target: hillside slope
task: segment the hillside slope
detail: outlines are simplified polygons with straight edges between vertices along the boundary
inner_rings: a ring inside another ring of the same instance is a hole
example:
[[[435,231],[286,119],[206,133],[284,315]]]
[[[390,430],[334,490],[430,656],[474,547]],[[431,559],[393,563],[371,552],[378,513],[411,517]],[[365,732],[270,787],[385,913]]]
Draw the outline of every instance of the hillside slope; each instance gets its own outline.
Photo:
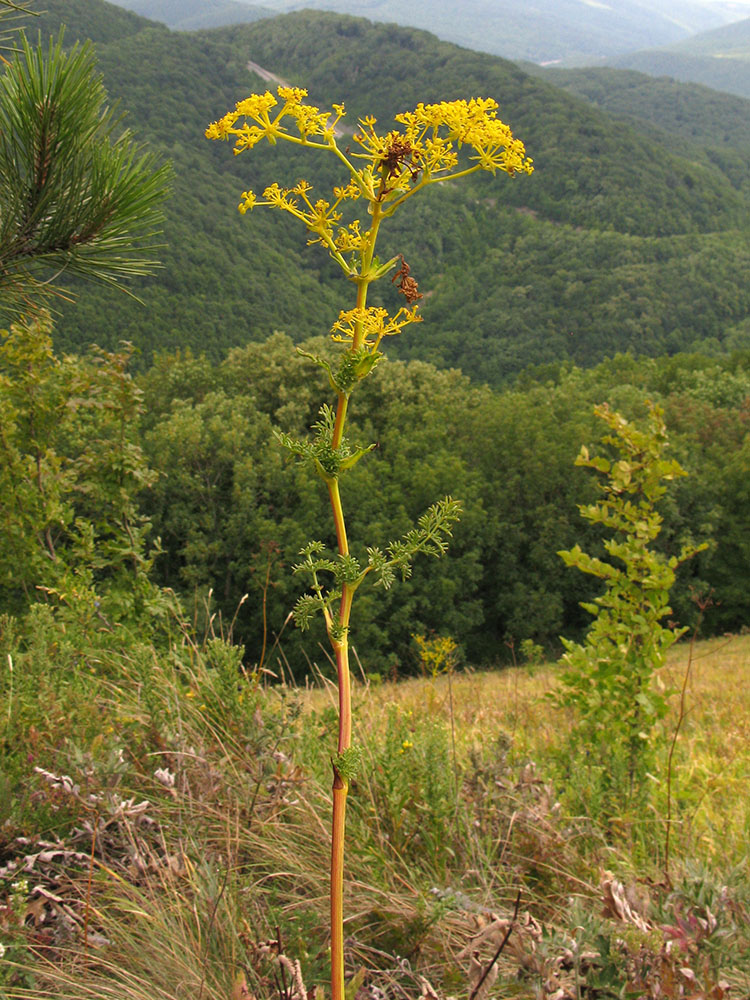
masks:
[[[723,27],[697,35],[668,47],[635,52],[608,60],[611,66],[622,68],[628,68],[654,76],[668,76],[681,81],[697,83],[750,99],[750,18]]]
[[[750,55],[750,17],[741,20],[699,33],[670,46],[673,50],[696,55],[703,55],[718,58],[728,58],[747,59]]]
[[[676,81],[670,78],[656,78],[634,71],[602,67],[573,70],[554,69],[545,71],[544,78],[569,93],[584,99],[598,108],[622,120],[689,159],[700,159],[714,168],[718,166],[737,188],[747,191],[750,186],[750,102],[746,99],[696,84]]]
[[[107,290],[87,290],[78,303],[64,309],[58,335],[62,347],[132,340],[148,360],[154,351],[189,346],[219,358],[230,346],[261,339],[277,328],[298,339],[325,330],[348,301],[335,269],[287,220],[260,210],[243,218],[235,211],[241,191],[274,181],[290,184],[305,175],[320,188],[341,179],[325,164],[266,147],[240,158],[203,138],[204,127],[249,92],[268,86],[246,69],[249,60],[309,88],[317,102],[347,101],[350,123],[367,110],[386,123],[393,114],[417,103],[476,94],[494,95],[537,164],[533,177],[484,179],[429,193],[384,234],[383,253],[405,252],[425,292],[424,311],[432,361],[463,367],[469,375],[499,383],[530,363],[568,358],[589,364],[619,349],[651,354],[705,346],[712,350],[744,342],[744,322],[750,313],[750,253],[747,246],[748,198],[716,158],[697,148],[681,154],[499,59],[442,43],[426,33],[313,12],[302,12],[235,28],[182,35],[152,24],[99,47],[100,65],[111,96],[121,98],[137,135],[175,160],[175,195],[168,206],[163,271],[137,287],[146,309]],[[419,338],[405,339],[402,352],[425,351],[422,331]],[[95,0],[69,0],[65,10],[79,12]],[[55,27],[52,13],[43,25]]]

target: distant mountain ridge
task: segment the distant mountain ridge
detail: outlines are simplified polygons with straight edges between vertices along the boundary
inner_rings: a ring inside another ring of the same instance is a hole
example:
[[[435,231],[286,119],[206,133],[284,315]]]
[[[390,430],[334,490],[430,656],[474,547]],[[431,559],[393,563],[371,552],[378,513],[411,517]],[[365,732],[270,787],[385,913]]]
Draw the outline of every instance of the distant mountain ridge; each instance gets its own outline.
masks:
[[[275,12],[265,7],[243,2],[239,0],[115,0],[122,6],[154,21],[163,22],[174,30],[189,31],[234,24],[251,22],[267,16],[274,16]]]
[[[750,54],[750,17],[732,23],[702,32],[685,39],[671,46],[673,50],[698,55],[728,58],[747,58]]]
[[[680,81],[697,83],[743,97],[750,98],[750,17],[741,21],[690,37],[668,47],[650,49],[632,53],[607,60],[612,67],[632,69],[654,76],[668,76]]]
[[[122,5],[101,0],[44,0],[37,0],[32,9],[39,12],[38,16],[29,17],[23,26],[27,34],[33,39],[40,31],[43,37],[56,33],[64,22],[68,40],[81,39],[105,44],[129,37],[154,26],[153,22],[127,9]]]
[[[590,67],[578,69],[546,69],[541,77],[571,94],[581,97],[607,113],[643,124],[647,123],[692,143],[705,144],[706,149],[730,148],[750,154],[750,100],[695,83],[681,82],[665,77],[655,77],[633,70],[608,67]]]
[[[558,62],[570,65],[599,61],[618,54],[656,45],[667,45],[689,35],[722,25],[733,16],[724,7],[688,0],[608,0],[607,4],[588,0],[534,0],[525,4],[514,0],[413,0],[408,5],[396,0],[267,0],[263,6],[278,14],[304,9],[313,9],[364,17],[375,21],[427,29],[446,41],[507,58],[542,63]],[[116,0],[124,6],[176,28],[220,26],[233,16],[237,22],[255,19],[242,12],[243,3],[227,0]]]

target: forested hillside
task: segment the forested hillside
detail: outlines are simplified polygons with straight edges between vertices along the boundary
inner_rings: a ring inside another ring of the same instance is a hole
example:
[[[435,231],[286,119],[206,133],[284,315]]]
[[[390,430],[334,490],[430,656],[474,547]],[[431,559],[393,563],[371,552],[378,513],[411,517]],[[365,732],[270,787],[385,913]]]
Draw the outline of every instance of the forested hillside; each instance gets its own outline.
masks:
[[[581,69],[551,69],[543,71],[543,78],[569,93],[582,98],[611,115],[629,120],[636,127],[642,128],[649,124],[673,137],[678,136],[685,140],[684,154],[694,156],[702,152],[708,161],[715,158],[720,149],[725,156],[730,149],[738,153],[733,175],[737,185],[747,185],[747,153],[750,149],[750,101],[698,84],[681,82],[667,77],[654,77],[637,71],[602,67],[590,67]],[[722,170],[729,172],[726,161],[722,159]]]
[[[156,155],[143,155],[111,109],[88,43],[19,43],[0,70],[0,303],[0,517],[0,996],[5,1000],[256,1000],[536,997],[549,1000],[749,998],[750,886],[747,879],[750,578],[750,179],[742,104],[693,90],[619,74],[558,76],[574,95],[501,60],[442,44],[426,33],[311,12],[188,35],[89,0],[51,0],[41,28],[56,33],[65,18],[98,44],[104,78]],[[152,270],[171,176],[174,166],[161,273]],[[497,103],[466,95],[495,94],[536,164],[496,115]],[[334,120],[304,102],[306,82],[315,101],[337,103]],[[142,303],[116,289],[135,274]],[[247,93],[284,77],[277,95]],[[12,0],[0,0],[0,16],[20,13]],[[74,304],[62,284],[77,275]]]
[[[709,30],[703,31],[693,36],[684,39],[670,46],[675,51],[718,58],[733,58],[741,60],[747,58],[750,51],[750,17]]]
[[[745,530],[749,476],[750,368],[747,358],[719,364],[697,356],[636,362],[622,356],[587,373],[558,366],[527,375],[515,389],[499,393],[474,386],[458,372],[441,372],[422,362],[388,363],[356,398],[354,439],[379,442],[375,454],[353,470],[347,481],[348,517],[353,538],[369,537],[381,545],[400,534],[439,495],[461,496],[465,511],[445,559],[418,561],[412,577],[389,592],[370,589],[358,597],[357,640],[380,669],[398,661],[408,670],[413,656],[411,633],[431,630],[454,635],[474,663],[507,658],[504,642],[532,638],[555,647],[559,634],[576,634],[589,620],[577,603],[599,592],[598,582],[567,570],[556,553],[576,542],[596,549],[599,532],[582,522],[577,505],[595,496],[592,478],[572,465],[582,441],[592,445],[598,432],[592,406],[604,399],[633,418],[643,414],[646,398],[663,402],[672,436],[672,452],[690,473],[674,490],[666,508],[662,547],[672,554],[685,542],[713,539],[710,549],[684,566],[672,603],[677,621],[696,621],[690,590],[703,595],[713,586],[718,603],[703,625],[710,630],[737,629],[750,618],[750,603],[743,583],[750,560],[750,541]],[[282,336],[235,351],[218,367],[192,357],[163,357],[145,379],[145,452],[161,476],[145,503],[166,551],[157,564],[162,581],[186,594],[213,591],[215,605],[229,621],[237,610],[236,631],[255,649],[262,642],[258,609],[265,600],[273,630],[279,632],[300,585],[287,571],[306,539],[316,538],[327,521],[326,498],[308,467],[287,465],[270,428],[302,435],[314,420],[326,391],[307,360],[294,356],[291,340]],[[316,639],[288,630],[283,643],[291,662],[300,667],[300,645],[315,649]],[[251,595],[246,605],[236,609],[243,592]]]
[[[5,613],[22,615],[33,593],[91,595],[81,613],[94,621],[130,623],[141,638],[160,628],[165,606],[153,583],[174,589],[202,631],[216,614],[216,634],[232,633],[254,663],[277,635],[289,668],[300,677],[324,640],[322,629],[300,632],[288,620],[302,586],[291,570],[309,539],[331,540],[326,493],[309,465],[288,461],[273,432],[304,436],[330,393],[324,380],[284,334],[234,350],[219,364],[190,354],[164,355],[134,384],[127,370],[128,352],[55,357],[43,329],[18,330],[0,345],[0,406],[11,433],[2,439],[0,518],[10,529],[0,550],[0,605]],[[442,494],[460,497],[464,510],[445,558],[418,560],[410,577],[390,590],[366,587],[358,594],[355,641],[370,671],[415,669],[413,634],[450,634],[476,666],[507,660],[524,639],[558,650],[558,636],[578,637],[590,618],[578,605],[599,593],[599,581],[567,569],[557,553],[576,544],[599,552],[600,531],[582,520],[578,506],[596,496],[591,474],[573,466],[582,443],[594,448],[600,433],[592,408],[605,400],[633,420],[643,418],[647,399],[663,404],[671,442],[670,452],[689,473],[670,488],[659,545],[670,556],[692,542],[710,545],[682,568],[671,602],[673,619],[690,626],[699,617],[692,596],[714,595],[702,627],[708,632],[740,629],[750,619],[748,510],[750,475],[750,363],[747,354],[730,361],[693,356],[637,361],[622,355],[589,371],[553,364],[525,374],[514,388],[498,392],[420,361],[387,362],[358,393],[352,411],[352,438],[378,447],[347,476],[347,518],[355,558],[364,558],[363,543],[385,547]],[[304,347],[324,355],[334,348],[322,337]]]
[[[413,361],[388,364],[361,396],[354,420],[363,438],[379,442],[375,455],[351,473],[353,537],[365,523],[381,545],[443,492],[460,494],[466,509],[447,560],[418,566],[395,600],[361,598],[359,627],[374,667],[408,659],[413,630],[450,630],[475,662],[490,662],[524,637],[554,645],[558,634],[576,635],[587,620],[577,602],[593,595],[589,582],[572,579],[556,552],[590,535],[576,509],[592,486],[571,467],[579,446],[595,434],[592,406],[604,398],[631,415],[642,414],[646,398],[663,400],[676,453],[689,471],[667,509],[663,545],[672,553],[685,541],[711,541],[711,547],[685,567],[673,604],[680,621],[693,620],[689,586],[722,594],[705,627],[737,628],[747,620],[747,547],[742,514],[747,501],[748,356],[726,354],[750,343],[750,249],[747,241],[749,180],[737,105],[700,93],[693,131],[655,106],[653,122],[621,121],[499,59],[439,42],[424,32],[311,12],[188,35],[132,19],[108,22],[109,6],[78,8],[99,43],[100,65],[113,97],[122,95],[137,134],[174,161],[175,191],[168,208],[162,272],[138,287],[144,306],[109,289],[81,288],[77,304],[61,306],[53,332],[58,353],[132,340],[142,372],[143,420],[131,444],[152,472],[136,470],[144,486],[138,503],[162,549],[154,553],[157,580],[177,591],[200,612],[209,593],[226,620],[238,612],[234,633],[255,650],[261,641],[259,607],[265,601],[268,628],[281,631],[298,588],[288,571],[305,539],[326,523],[321,495],[306,470],[285,468],[271,431],[304,434],[324,397],[292,345],[325,334],[345,302],[331,262],[281,217],[259,209],[244,217],[235,211],[242,190],[312,176],[318,189],[341,179],[299,154],[266,148],[240,158],[203,138],[206,125],[262,83],[246,68],[249,60],[310,91],[322,105],[345,97],[351,122],[369,111],[382,120],[417,102],[493,93],[536,162],[532,176],[491,178],[431,192],[383,231],[384,254],[404,253],[421,286],[425,323],[389,347],[389,355]],[[71,487],[68,512],[99,489],[85,479]],[[55,32],[69,5],[52,0],[42,28]],[[303,661],[300,636],[290,631],[283,642],[296,671]],[[667,355],[688,349],[701,355],[634,361],[621,354]],[[24,595],[13,582],[5,594],[6,606],[23,605]],[[7,365],[10,384],[28,377],[18,359]],[[587,374],[573,367],[615,357]],[[572,76],[583,91],[599,77]],[[618,90],[605,75],[604,103]],[[65,435],[52,451],[72,447]]]
[[[352,126],[358,114],[373,113],[383,122],[417,102],[477,94],[492,95],[537,164],[532,178],[476,181],[459,189],[433,192],[388,233],[386,251],[405,253],[425,295],[423,313],[430,327],[428,357],[498,385],[531,363],[567,359],[589,365],[619,349],[650,355],[689,349],[720,351],[747,343],[746,318],[750,312],[747,165],[704,140],[675,149],[640,126],[629,127],[502,60],[456,48],[422,32],[311,11],[232,28],[186,35],[149,25],[112,43],[101,21],[112,8],[100,3],[100,18],[88,18],[88,6],[52,0],[39,23],[46,33],[79,11],[97,37],[100,65],[111,96],[121,99],[136,133],[175,162],[175,193],[167,209],[162,273],[136,288],[146,308],[106,290],[89,292],[73,307],[63,307],[58,342],[68,348],[132,340],[147,363],[155,350],[192,346],[218,360],[228,349],[282,330],[296,340],[325,331],[340,308],[330,263],[283,223],[260,210],[242,219],[235,211],[240,191],[276,180],[292,184],[311,169],[305,159],[268,150],[237,160],[204,140],[204,127],[249,92],[268,86],[247,70],[248,59],[308,89],[317,103],[346,100]],[[313,180],[318,188],[337,180],[316,168]],[[400,349],[407,357],[413,349],[407,338]]]
[[[117,43],[126,38],[154,25],[151,21],[106,0],[76,0],[70,3],[65,0],[51,0],[43,5],[33,5],[32,10],[38,15],[26,20],[25,31],[33,39],[39,31],[43,37],[57,33],[60,27],[64,24],[68,45],[77,39],[92,41],[101,44]]]

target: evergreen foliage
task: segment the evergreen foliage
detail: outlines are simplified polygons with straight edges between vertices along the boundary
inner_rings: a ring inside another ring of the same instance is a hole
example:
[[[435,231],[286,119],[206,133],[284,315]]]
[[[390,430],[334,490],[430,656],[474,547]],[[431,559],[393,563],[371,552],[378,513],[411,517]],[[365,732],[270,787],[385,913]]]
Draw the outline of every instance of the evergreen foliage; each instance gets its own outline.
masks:
[[[63,53],[62,37],[46,51],[40,46],[33,49],[23,38],[21,52],[0,76],[0,292],[6,308],[30,309],[30,291],[38,298],[50,292],[49,274],[55,270],[52,289],[62,271],[115,284],[125,278],[149,273],[153,265],[153,241],[160,218],[157,207],[166,194],[167,167],[157,167],[152,155],[141,153],[128,132],[112,137],[118,120],[105,108],[106,95],[93,70],[93,53],[88,45]]]

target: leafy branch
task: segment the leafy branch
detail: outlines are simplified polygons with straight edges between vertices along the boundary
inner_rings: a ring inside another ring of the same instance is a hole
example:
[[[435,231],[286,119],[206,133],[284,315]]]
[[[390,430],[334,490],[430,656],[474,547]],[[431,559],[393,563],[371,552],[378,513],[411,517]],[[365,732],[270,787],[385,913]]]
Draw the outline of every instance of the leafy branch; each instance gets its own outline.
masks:
[[[462,510],[461,502],[450,497],[446,497],[431,506],[419,519],[417,527],[406,533],[402,539],[391,542],[387,545],[385,553],[377,547],[368,547],[369,567],[377,576],[376,583],[386,589],[390,587],[399,572],[402,579],[407,579],[411,574],[412,563],[416,555],[421,553],[438,557],[447,552],[447,539],[452,537],[452,525],[459,520]]]
[[[311,440],[300,440],[280,431],[275,431],[276,437],[282,445],[294,455],[311,462],[322,479],[326,481],[336,479],[340,473],[351,468],[366,454],[373,450],[377,445],[372,444],[367,447],[352,447],[347,439],[343,437],[338,447],[333,444],[336,422],[336,413],[328,404],[324,404],[319,411],[321,417],[312,425],[313,436]]]

